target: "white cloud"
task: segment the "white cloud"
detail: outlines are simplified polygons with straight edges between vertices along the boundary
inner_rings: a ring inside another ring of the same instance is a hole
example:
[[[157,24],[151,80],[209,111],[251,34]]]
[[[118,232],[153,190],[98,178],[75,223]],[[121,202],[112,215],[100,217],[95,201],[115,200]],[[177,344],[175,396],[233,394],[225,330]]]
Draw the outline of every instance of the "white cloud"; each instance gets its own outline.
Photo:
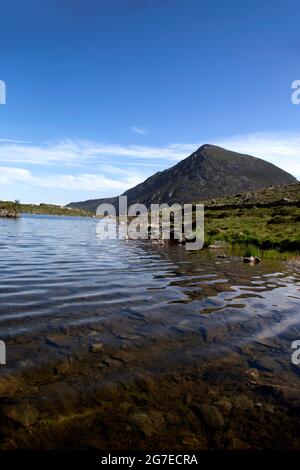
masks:
[[[0,167],[0,184],[6,184],[15,183],[26,182],[30,179],[31,175],[29,171],[25,169],[8,167]]]
[[[100,192],[106,190],[113,190],[117,193],[137,184],[141,181],[133,176],[122,179],[112,179],[106,176],[89,174],[88,172],[76,175],[56,175],[48,177],[32,177],[32,183],[41,187],[50,188],[56,188],[68,190],[87,191]]]
[[[96,175],[88,173],[81,173],[76,175],[64,174],[41,176],[37,176],[28,170],[26,169],[10,167],[0,167],[0,184],[12,184],[19,183],[36,186],[43,188],[48,188],[83,191],[99,192],[107,190],[113,190],[117,193],[137,184],[143,180],[143,177],[133,172],[132,173],[121,171],[123,178],[113,179],[104,175]]]
[[[132,126],[131,128],[132,132],[133,132],[140,135],[145,135],[149,134],[148,130],[142,127],[138,126]]]
[[[214,143],[231,150],[252,155],[263,159],[276,165],[300,179],[300,134],[292,133],[277,133],[266,132],[262,133],[256,133],[232,136],[232,137],[216,140]]]
[[[65,165],[75,165],[83,161],[84,155],[79,145],[73,141],[65,140],[65,141],[54,143],[46,143],[42,145],[31,145],[5,142],[0,145],[0,161],[5,162],[24,163],[40,165],[58,164]]]
[[[186,157],[198,148],[203,142],[185,144],[181,143],[172,144],[165,146],[139,146],[111,144],[79,140],[66,140],[59,142],[36,145],[12,142],[5,142],[0,140],[0,184],[41,188],[46,188],[81,191],[96,193],[97,196],[116,195],[143,181],[145,178],[159,169],[165,168]],[[277,165],[300,179],[300,133],[268,133],[264,132],[240,135],[210,140],[212,144],[219,145],[228,149],[262,158]],[[54,164],[59,170],[53,170]],[[140,172],[143,166],[148,168]]]
[[[81,140],[66,140],[58,142],[51,142],[38,145],[30,145],[4,142],[0,142],[0,162],[21,163],[40,165],[76,166],[91,163],[95,163],[106,157],[124,157],[142,159],[162,159],[174,161],[179,160],[185,157],[196,148],[195,145],[187,144],[174,144],[163,147],[137,146],[112,144],[105,144]]]
[[[108,144],[83,140],[65,140],[57,142],[50,142],[38,145],[5,142],[0,140],[0,163],[21,164],[32,164],[41,166],[52,165],[63,167],[76,167],[103,164],[107,161],[111,162],[111,158],[118,158],[121,168],[123,163],[132,166],[136,164],[147,165],[152,163],[144,163],[153,161],[153,166],[158,165],[168,167],[172,163],[180,160],[186,157],[194,151],[204,142],[190,143],[175,143],[164,146],[143,146]],[[275,164],[300,178],[300,134],[276,133],[269,133],[265,132],[239,135],[213,139],[209,142],[242,153],[247,153],[262,158]]]
[[[125,145],[82,142],[81,141],[82,149],[86,157],[106,157],[129,157],[141,159],[156,159],[172,161],[178,161],[187,156],[198,147],[193,144],[173,144],[161,147]]]

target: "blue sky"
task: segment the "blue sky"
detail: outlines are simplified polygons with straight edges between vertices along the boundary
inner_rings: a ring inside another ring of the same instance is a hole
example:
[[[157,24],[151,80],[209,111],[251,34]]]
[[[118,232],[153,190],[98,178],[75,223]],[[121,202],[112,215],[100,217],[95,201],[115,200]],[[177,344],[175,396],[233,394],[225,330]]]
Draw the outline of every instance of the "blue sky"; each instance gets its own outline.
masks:
[[[275,163],[300,178],[300,107],[291,103],[291,83],[300,78],[300,3],[295,0],[248,0],[42,0],[9,0],[1,3],[0,56],[0,79],[5,81],[7,89],[7,104],[0,107],[0,199],[20,199],[25,202],[50,202],[64,204],[70,201],[116,195],[156,172],[174,164],[204,143],[213,143],[264,158]]]

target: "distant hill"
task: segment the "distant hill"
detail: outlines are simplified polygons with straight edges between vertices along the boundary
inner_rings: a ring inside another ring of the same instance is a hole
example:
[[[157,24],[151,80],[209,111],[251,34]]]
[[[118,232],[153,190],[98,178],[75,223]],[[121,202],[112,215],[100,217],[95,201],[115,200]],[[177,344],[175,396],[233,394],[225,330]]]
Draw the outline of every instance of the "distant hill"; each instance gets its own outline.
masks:
[[[191,155],[174,166],[164,171],[158,172],[141,183],[122,194],[128,196],[128,204],[142,203],[148,206],[152,203],[185,203],[196,202],[233,195],[238,193],[251,192],[274,185],[289,185],[297,182],[296,178],[274,165],[259,158],[234,152],[216,146],[205,144]],[[89,200],[82,202],[73,202],[66,206],[95,212],[100,203],[111,203],[117,207],[118,201],[118,196],[111,198]]]
[[[0,201],[0,217],[14,217],[16,214],[19,215],[23,213],[31,214],[46,215],[76,216],[89,217],[94,215],[90,212],[82,209],[65,207],[52,204],[48,204],[42,203],[38,205],[36,204],[24,204],[17,201],[16,202],[10,201]]]

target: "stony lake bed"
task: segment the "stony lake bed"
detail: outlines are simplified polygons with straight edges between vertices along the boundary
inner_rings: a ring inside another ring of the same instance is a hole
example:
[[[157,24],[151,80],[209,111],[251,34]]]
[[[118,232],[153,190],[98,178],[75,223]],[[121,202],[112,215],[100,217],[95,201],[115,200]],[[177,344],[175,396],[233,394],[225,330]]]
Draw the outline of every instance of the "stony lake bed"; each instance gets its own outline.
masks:
[[[0,448],[5,449],[209,449],[300,449],[300,366],[292,363],[292,343],[300,338],[300,271],[297,259],[283,260],[263,259],[262,263],[251,267],[232,254],[220,259],[215,251],[187,252],[183,246],[154,246],[148,243],[119,240],[98,241],[96,234],[96,220],[66,217],[26,216],[16,220],[1,220],[0,338],[6,342],[7,364],[0,366]]]

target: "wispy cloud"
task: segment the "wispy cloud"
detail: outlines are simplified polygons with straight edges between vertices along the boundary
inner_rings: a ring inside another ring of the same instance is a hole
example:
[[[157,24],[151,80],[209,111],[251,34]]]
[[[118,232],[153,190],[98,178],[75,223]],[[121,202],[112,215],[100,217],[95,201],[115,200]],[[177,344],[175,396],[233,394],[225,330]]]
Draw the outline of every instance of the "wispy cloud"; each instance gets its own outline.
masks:
[[[121,157],[141,159],[162,159],[174,161],[179,160],[187,156],[190,152],[196,148],[194,144],[173,144],[163,147],[140,146],[112,144],[106,144],[82,140],[64,140],[57,142],[50,142],[37,145],[30,145],[19,143],[0,142],[0,162],[23,163],[38,165],[48,165],[73,166],[83,165],[97,162],[106,157]]]
[[[122,172],[122,178],[111,178],[104,174],[96,175],[88,173],[80,173],[76,175],[66,174],[43,175],[41,176],[34,175],[31,171],[23,168],[7,167],[0,167],[0,184],[22,184],[44,188],[62,189],[69,190],[85,191],[100,192],[106,190],[113,190],[117,193],[137,184],[142,181],[142,176],[134,173],[126,173]]]
[[[111,162],[111,158],[116,158],[121,167],[122,161],[128,165],[134,164],[167,166],[186,157],[194,151],[202,144],[208,142],[180,143],[174,143],[164,146],[146,146],[124,145],[112,143],[108,144],[83,140],[67,140],[44,143],[37,145],[4,141],[0,139],[0,163],[19,164],[30,164],[40,166],[80,167]],[[245,134],[213,139],[209,142],[241,153],[247,153],[262,158],[275,164],[300,177],[300,133],[263,133]]]
[[[80,140],[67,140],[36,145],[22,142],[6,142],[3,138],[0,142],[0,183],[3,187],[14,186],[19,190],[21,186],[29,189],[33,187],[41,188],[41,201],[43,197],[43,188],[52,188],[55,197],[55,189],[62,189],[66,191],[66,200],[68,190],[83,191],[92,197],[116,195],[141,182],[157,170],[166,168],[189,155],[205,142],[191,143],[175,143],[164,146],[139,146],[111,144]],[[264,159],[277,165],[300,179],[300,133],[271,133],[263,132],[212,139],[210,143],[224,147],[231,150],[256,156]]]
[[[4,162],[25,163],[39,165],[49,165],[58,163],[61,165],[75,165],[83,161],[85,157],[83,150],[79,144],[70,140],[65,140],[58,142],[53,142],[36,145],[15,142],[11,143],[7,142],[7,141],[0,143],[0,162]]]
[[[217,139],[214,143],[231,150],[252,155],[263,159],[276,165],[300,179],[300,133],[293,133],[283,132],[281,133],[267,132],[238,135],[221,139]]]
[[[149,132],[146,128],[138,126],[132,126],[131,128],[132,132],[133,132],[140,135],[145,135],[149,134]]]
[[[90,191],[100,193],[105,190],[113,190],[117,195],[120,191],[124,191],[130,187],[138,184],[141,180],[140,178],[136,178],[135,175],[121,179],[113,179],[103,175],[95,175],[86,173],[75,175],[58,175],[43,177],[32,177],[31,182],[38,186],[48,188],[56,188],[68,190],[85,191]]]
[[[10,139],[6,139],[0,138],[0,142],[9,143],[15,143],[30,144],[31,142],[31,141],[15,140]]]

